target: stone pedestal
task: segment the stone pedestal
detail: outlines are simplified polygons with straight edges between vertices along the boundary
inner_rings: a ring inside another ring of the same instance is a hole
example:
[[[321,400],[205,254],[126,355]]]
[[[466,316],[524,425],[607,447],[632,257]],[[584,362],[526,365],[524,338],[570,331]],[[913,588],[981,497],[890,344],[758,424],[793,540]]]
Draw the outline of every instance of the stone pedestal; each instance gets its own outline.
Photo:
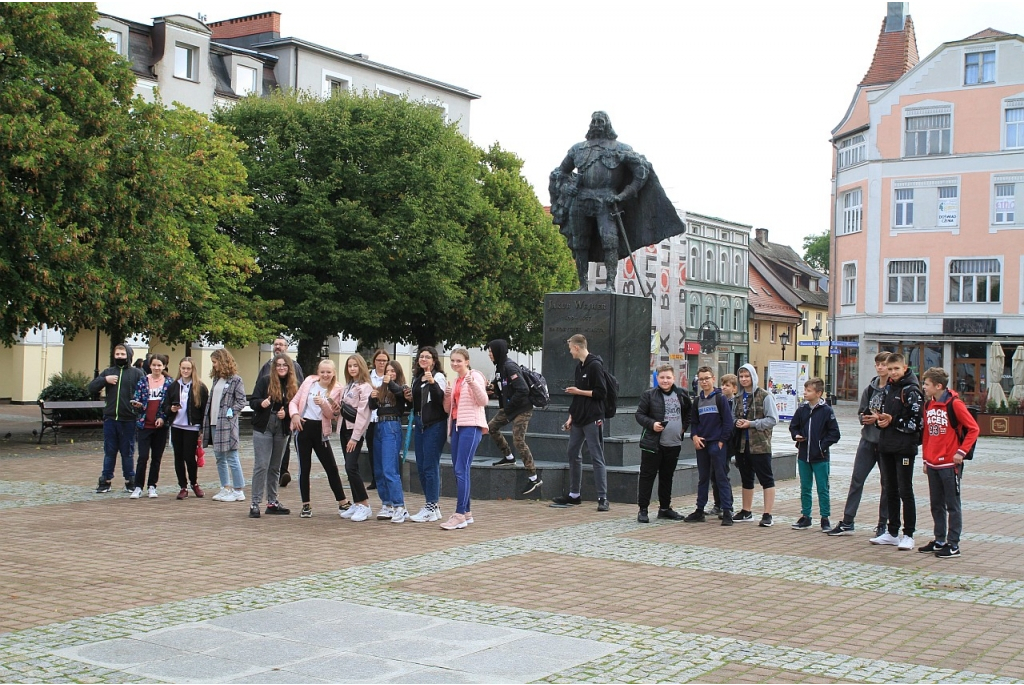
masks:
[[[635,406],[641,393],[650,387],[650,355],[652,312],[652,304],[650,299],[603,292],[581,293],[550,293],[545,296],[544,303],[543,373],[548,383],[552,404],[568,406],[572,398],[563,391],[574,383],[574,369],[578,362],[570,356],[566,340],[574,334],[582,334],[587,337],[589,351],[601,357],[607,370],[619,380],[619,407]]]

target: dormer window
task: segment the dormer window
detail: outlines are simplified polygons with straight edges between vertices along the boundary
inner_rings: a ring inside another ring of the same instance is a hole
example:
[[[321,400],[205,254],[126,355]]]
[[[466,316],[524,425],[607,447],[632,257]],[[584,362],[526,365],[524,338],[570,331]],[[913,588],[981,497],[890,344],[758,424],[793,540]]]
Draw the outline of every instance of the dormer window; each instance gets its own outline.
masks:
[[[241,97],[258,92],[257,75],[257,69],[241,65],[236,66],[236,93]]]
[[[196,67],[196,58],[197,48],[182,44],[175,44],[174,77],[195,81],[197,72]]]
[[[965,85],[975,85],[985,83],[993,83],[995,80],[995,50],[976,52],[968,53],[965,57],[965,76],[964,81]]]

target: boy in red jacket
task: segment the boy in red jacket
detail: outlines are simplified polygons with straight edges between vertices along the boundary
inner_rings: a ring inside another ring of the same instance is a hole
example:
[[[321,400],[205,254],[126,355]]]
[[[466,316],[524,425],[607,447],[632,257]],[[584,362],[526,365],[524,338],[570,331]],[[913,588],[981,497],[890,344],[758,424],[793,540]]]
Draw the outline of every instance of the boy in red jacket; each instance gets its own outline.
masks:
[[[928,478],[935,539],[918,550],[925,553],[931,552],[941,559],[960,557],[959,541],[962,530],[962,519],[960,495],[960,480],[965,455],[971,450],[979,434],[979,427],[967,407],[954,391],[948,389],[948,373],[941,368],[933,367],[924,372],[922,386],[926,399],[922,445],[924,470]]]

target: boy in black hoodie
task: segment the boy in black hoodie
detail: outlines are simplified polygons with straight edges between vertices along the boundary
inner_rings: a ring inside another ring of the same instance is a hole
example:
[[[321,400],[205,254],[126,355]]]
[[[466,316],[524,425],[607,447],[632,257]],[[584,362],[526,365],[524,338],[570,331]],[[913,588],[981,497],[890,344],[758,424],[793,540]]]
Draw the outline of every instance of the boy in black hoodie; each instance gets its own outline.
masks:
[[[517,363],[508,358],[508,343],[503,339],[495,339],[488,343],[487,350],[491,360],[495,365],[495,378],[492,384],[492,395],[498,399],[499,409],[488,425],[488,432],[503,458],[491,464],[494,466],[514,466],[516,460],[500,429],[511,422],[513,442],[529,474],[529,483],[523,494],[530,494],[537,490],[542,484],[535,467],[533,457],[525,438],[532,415],[533,405],[530,399],[530,390]]]
[[[98,480],[97,493],[110,492],[116,458],[120,452],[126,492],[134,490],[134,465],[133,452],[138,411],[132,404],[135,388],[146,372],[131,365],[133,353],[129,346],[120,343],[114,349],[114,366],[109,367],[89,383],[88,390],[92,396],[106,388],[104,416],[104,457],[101,475]]]
[[[916,507],[913,490],[914,461],[921,441],[923,424],[923,397],[917,377],[907,366],[904,355],[894,353],[889,355],[887,362],[889,377],[883,399],[881,411],[877,412],[877,424],[881,431],[879,442],[884,487],[888,500],[888,522],[887,531],[869,541],[873,544],[897,546],[899,550],[908,551],[914,549],[914,535],[916,524]],[[901,503],[903,510],[903,534],[899,536]]]

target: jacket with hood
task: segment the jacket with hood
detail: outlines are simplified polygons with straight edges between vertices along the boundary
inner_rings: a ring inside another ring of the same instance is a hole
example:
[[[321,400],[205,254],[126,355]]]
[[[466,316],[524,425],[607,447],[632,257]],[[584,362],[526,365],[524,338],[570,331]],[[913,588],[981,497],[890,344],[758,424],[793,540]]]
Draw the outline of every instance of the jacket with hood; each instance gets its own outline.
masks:
[[[130,346],[124,345],[127,355],[124,365],[116,364],[104,370],[90,382],[87,388],[90,395],[95,395],[105,389],[105,397],[106,405],[103,413],[104,419],[119,421],[137,421],[140,412],[131,405],[139,381],[146,375],[143,369],[132,367],[133,351]],[[117,384],[111,385],[106,381],[106,377],[111,375],[118,376]]]
[[[882,412],[892,416],[892,422],[880,432],[879,448],[882,452],[898,454],[916,454],[918,446],[921,442],[921,436],[923,420],[923,397],[917,377],[909,367],[902,378],[894,381],[890,379],[885,390],[882,403]]]
[[[947,389],[939,398],[929,401],[925,407],[922,452],[923,459],[929,467],[934,469],[953,468],[955,465],[953,457],[959,452],[964,457],[974,445],[980,432],[978,425],[965,404],[955,391]],[[962,442],[953,427],[947,411],[951,405],[957,425],[965,429],[966,433]]]
[[[635,416],[637,423],[643,426],[640,444],[641,451],[656,452],[660,445],[662,433],[654,430],[654,423],[663,423],[665,419],[665,397],[673,393],[677,395],[680,406],[682,426],[681,433],[685,433],[691,416],[691,400],[685,391],[678,386],[674,385],[667,393],[658,386],[648,389],[641,394]]]
[[[420,373],[414,377],[411,389],[413,399],[412,404],[413,413],[420,417],[423,429],[447,420],[448,415],[444,408],[444,389],[447,385],[448,381],[443,373],[437,371],[433,372],[434,383],[424,383],[424,373]]]
[[[749,443],[749,454],[771,454],[772,450],[771,440],[773,429],[778,422],[778,414],[774,396],[759,386],[759,377],[754,367],[750,364],[744,364],[740,369],[746,369],[751,376],[753,392],[748,393],[741,388],[738,394],[734,397],[733,406],[735,420],[744,419],[751,422],[751,427],[746,429],[734,429],[741,432],[740,454],[745,454]],[[744,398],[746,394],[746,411],[744,411]]]
[[[829,448],[840,440],[841,435],[834,411],[822,397],[814,407],[805,402],[798,407],[790,423],[790,431],[794,441],[799,434],[806,439],[797,443],[799,460],[811,463],[829,461]]]
[[[876,375],[862,393],[857,415],[862,416],[870,414],[875,410],[881,411],[885,387]],[[881,430],[876,423],[862,425],[861,437],[868,442],[876,444],[880,441]]]
[[[506,418],[510,421],[516,416],[532,409],[529,387],[522,375],[518,364],[508,358],[508,346],[506,341],[502,339],[496,339],[489,342],[487,346],[492,352],[496,371],[495,388],[500,408],[504,410]]]
[[[572,419],[573,425],[581,427],[600,420],[604,420],[606,388],[602,358],[589,352],[587,357],[576,365],[574,375],[574,384],[577,389],[593,391],[592,397],[581,395],[573,395],[569,410],[569,414]]]

